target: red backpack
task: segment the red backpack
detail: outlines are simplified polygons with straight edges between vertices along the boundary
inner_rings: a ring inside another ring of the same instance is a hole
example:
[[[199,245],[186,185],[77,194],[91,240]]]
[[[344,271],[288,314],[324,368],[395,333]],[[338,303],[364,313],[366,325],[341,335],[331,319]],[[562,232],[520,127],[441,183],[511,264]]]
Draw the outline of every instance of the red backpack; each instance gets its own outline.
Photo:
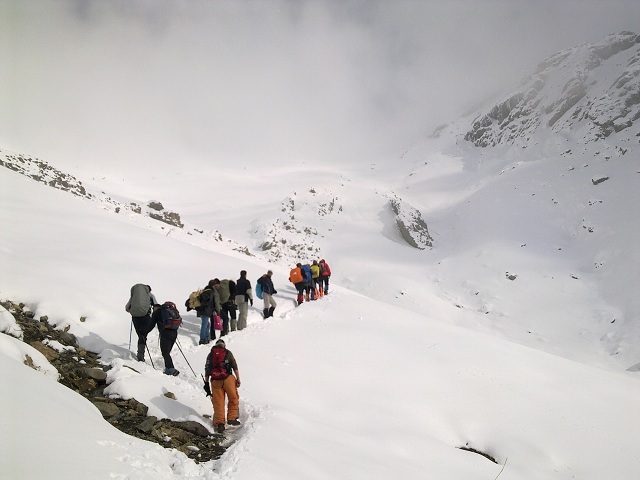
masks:
[[[226,348],[222,346],[214,346],[211,351],[211,365],[210,376],[212,380],[223,380],[227,378],[230,373],[228,367],[228,361],[225,361],[227,352]]]

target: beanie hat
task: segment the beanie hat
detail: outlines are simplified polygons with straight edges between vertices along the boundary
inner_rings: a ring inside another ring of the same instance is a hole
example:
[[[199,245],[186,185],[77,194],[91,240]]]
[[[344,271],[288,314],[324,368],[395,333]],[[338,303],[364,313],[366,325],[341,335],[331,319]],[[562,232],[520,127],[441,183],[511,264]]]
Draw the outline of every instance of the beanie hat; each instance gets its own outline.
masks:
[[[215,344],[216,345],[221,345],[226,346],[226,345],[223,339],[218,339]]]

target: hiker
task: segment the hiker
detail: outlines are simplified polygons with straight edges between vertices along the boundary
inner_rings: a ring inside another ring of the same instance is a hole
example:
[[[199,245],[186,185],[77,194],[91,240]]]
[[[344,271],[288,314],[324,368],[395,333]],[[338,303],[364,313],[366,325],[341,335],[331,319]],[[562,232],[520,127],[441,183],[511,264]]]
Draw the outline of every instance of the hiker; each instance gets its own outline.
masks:
[[[215,278],[208,283],[212,286],[213,292],[213,313],[221,316],[221,312],[222,308],[220,298],[219,287],[220,289],[220,280],[217,278]],[[213,341],[216,338],[214,322],[212,320],[210,327],[210,337]]]
[[[237,327],[235,305],[235,292],[236,286],[235,282],[226,279],[218,281],[216,289],[219,296],[220,307],[219,314],[223,320],[223,328],[221,332],[221,336],[224,336],[228,334],[230,330],[235,331]]]
[[[226,416],[226,423],[230,425],[239,426],[239,399],[238,388],[241,384],[240,377],[236,361],[231,351],[227,350],[223,339],[218,339],[207,357],[205,367],[205,378],[204,389],[211,398],[214,410],[213,425],[218,433],[224,432],[225,426],[225,396],[228,400]]]
[[[320,280],[320,268],[318,264],[317,260],[313,260],[312,264],[310,268],[312,280],[312,299],[317,299],[319,295],[319,287],[318,287]]]
[[[277,293],[271,278],[273,274],[272,270],[268,270],[268,272],[261,277],[258,281],[261,287],[262,291],[263,300],[264,304],[263,315],[265,319],[272,316],[277,304],[273,298],[273,295]]]
[[[306,296],[306,302],[310,301],[310,296],[312,281],[312,276],[310,268],[310,266],[308,263],[302,266],[302,271],[304,279],[304,288]]]
[[[131,287],[130,294],[130,298],[124,309],[132,316],[132,323],[136,331],[138,337],[137,348],[137,355],[136,357],[138,361],[144,361],[145,350],[147,349],[147,337],[154,327],[154,323],[151,317],[151,313],[152,305],[157,303],[149,285],[137,284]]]
[[[249,304],[253,307],[253,299],[251,283],[246,277],[247,273],[246,270],[240,270],[240,277],[236,282],[236,290],[235,303],[238,309],[238,313],[237,330],[243,330],[247,325],[248,308]]]
[[[304,287],[305,289],[304,279],[302,271],[302,267],[301,263],[297,263],[295,268],[290,271],[289,282],[293,283],[298,293],[297,298],[298,306],[304,302]]]
[[[201,320],[200,336],[199,345],[210,343],[211,327],[211,320],[213,316],[214,308],[214,303],[213,280],[210,280],[198,297],[200,301],[200,306],[196,307],[196,314]]]
[[[164,360],[165,367],[163,373],[167,375],[176,376],[180,373],[174,366],[170,353],[177,339],[178,329],[179,324],[177,325],[172,324],[170,308],[174,310],[173,315],[180,318],[175,305],[171,302],[166,302],[162,305],[154,304],[152,317],[159,330],[160,344],[161,353]]]
[[[323,295],[329,294],[329,279],[331,275],[331,270],[329,266],[323,258],[319,263],[320,271],[320,288]]]

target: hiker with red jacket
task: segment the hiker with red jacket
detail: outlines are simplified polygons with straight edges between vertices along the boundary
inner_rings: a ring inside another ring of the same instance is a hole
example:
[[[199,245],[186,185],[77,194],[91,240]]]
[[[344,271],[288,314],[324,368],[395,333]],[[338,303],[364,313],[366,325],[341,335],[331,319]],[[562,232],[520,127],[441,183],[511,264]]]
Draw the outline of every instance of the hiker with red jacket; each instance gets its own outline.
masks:
[[[226,416],[226,424],[235,426],[239,426],[239,398],[238,389],[241,384],[237,363],[231,351],[227,350],[223,339],[219,339],[216,343],[207,357],[205,367],[205,378],[204,389],[211,398],[214,411],[213,424],[218,434],[225,431],[225,401],[228,400]]]
[[[328,264],[323,258],[319,263],[320,271],[320,289],[322,290],[322,294],[325,295],[329,293],[329,279],[331,275],[331,270]]]

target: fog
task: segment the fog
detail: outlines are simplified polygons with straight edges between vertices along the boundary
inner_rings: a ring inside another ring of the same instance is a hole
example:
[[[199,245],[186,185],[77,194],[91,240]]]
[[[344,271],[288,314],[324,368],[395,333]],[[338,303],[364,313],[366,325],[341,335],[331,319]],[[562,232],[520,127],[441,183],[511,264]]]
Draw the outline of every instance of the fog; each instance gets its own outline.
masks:
[[[63,166],[95,164],[96,169],[161,168],[169,162],[223,162],[247,166],[259,162],[341,162],[392,159],[429,134],[438,125],[457,118],[471,106],[495,93],[509,91],[547,55],[624,30],[640,32],[640,4],[636,1],[478,1],[304,1],[76,0],[0,0],[0,148],[31,154]]]

